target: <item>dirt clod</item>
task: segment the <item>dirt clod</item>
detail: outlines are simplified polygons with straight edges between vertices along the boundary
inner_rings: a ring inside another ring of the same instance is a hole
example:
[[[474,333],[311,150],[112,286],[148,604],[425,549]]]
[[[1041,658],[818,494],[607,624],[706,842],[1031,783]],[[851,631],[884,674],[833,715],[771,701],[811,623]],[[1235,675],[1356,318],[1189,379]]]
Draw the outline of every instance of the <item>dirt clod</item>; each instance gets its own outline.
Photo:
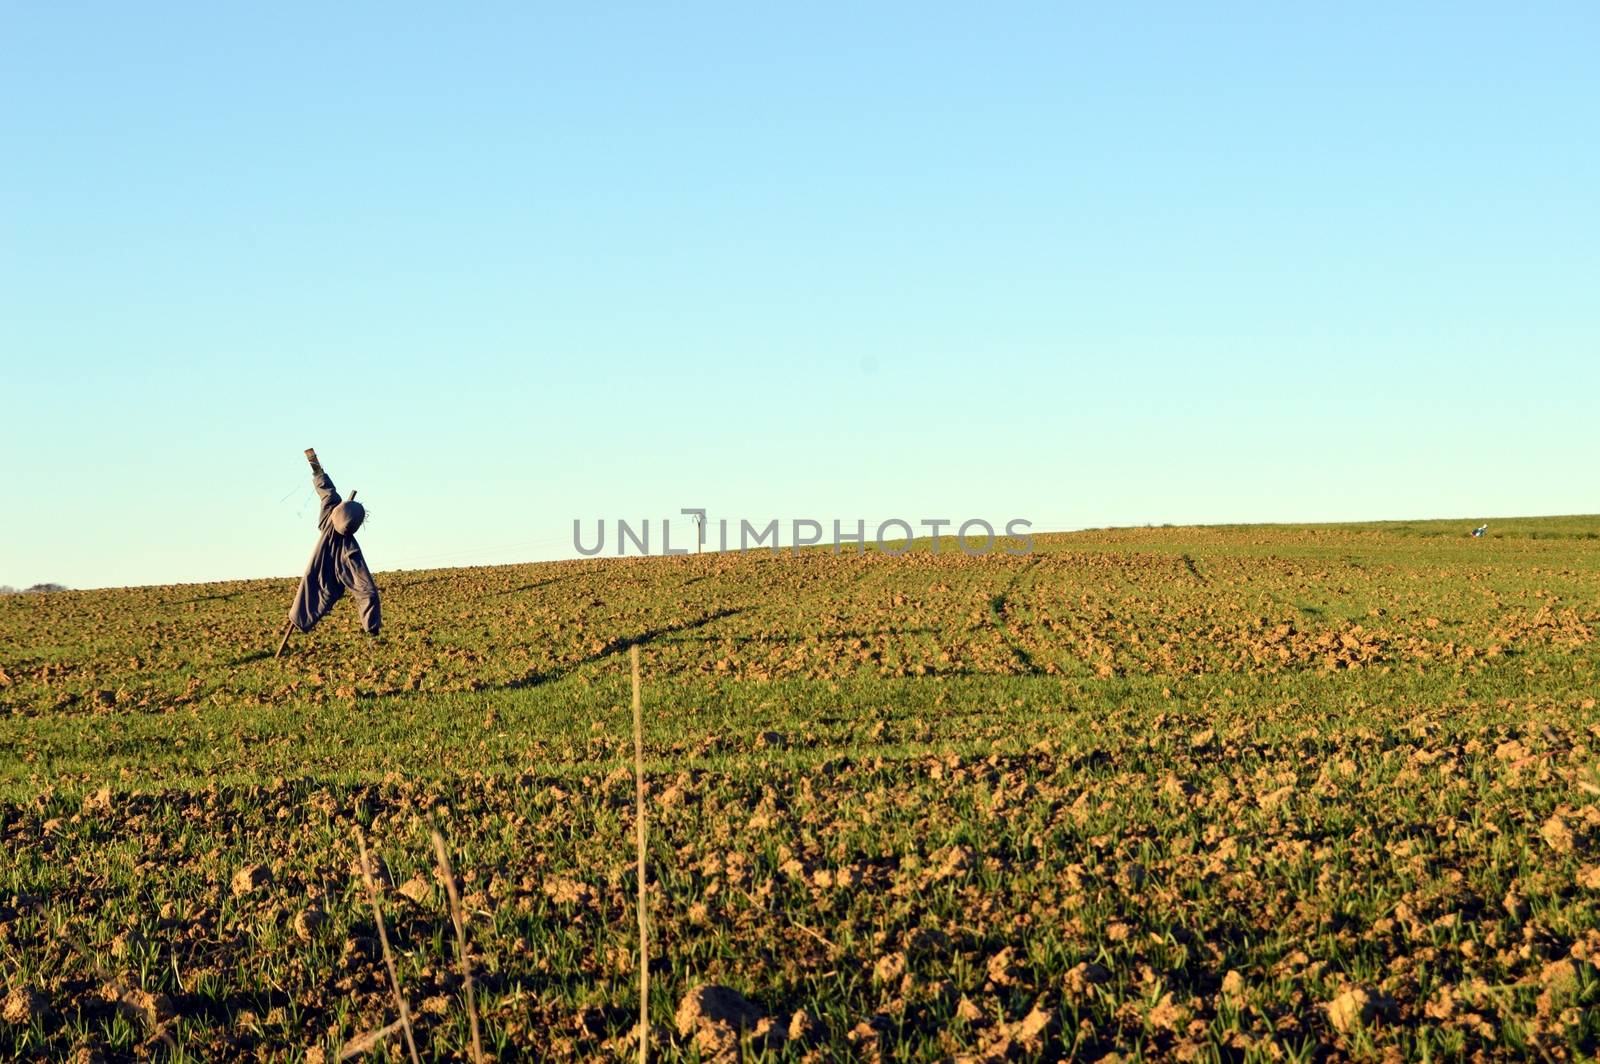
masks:
[[[675,1022],[680,1036],[693,1037],[704,1053],[724,1053],[730,1044],[736,1045],[739,1033],[752,1031],[765,1016],[762,1010],[736,991],[724,986],[703,984],[690,990],[681,1000],[675,1015]]]
[[[1015,983],[1020,973],[1016,961],[1014,948],[1006,947],[991,957],[987,963],[986,972],[989,980],[997,987],[1006,987]]]
[[[1370,1024],[1376,1020],[1382,1010],[1382,1001],[1377,995],[1361,987],[1352,987],[1342,992],[1324,1006],[1331,1024],[1338,1032],[1345,1033]]]
[[[48,999],[39,991],[29,986],[16,986],[8,993],[4,1001],[3,1010],[0,1014],[7,1024],[23,1026],[48,1016],[49,1010]]]
[[[1060,1017],[1057,1010],[1050,1008],[1042,1008],[1036,1004],[1025,1017],[1016,1026],[1014,1036],[1017,1041],[1029,1045],[1038,1044],[1051,1032],[1059,1026]]]
[[[789,1041],[809,1046],[825,1043],[829,1038],[828,1028],[816,1014],[807,1009],[802,1008],[794,1013],[788,1026],[787,1037]]]
[[[1575,846],[1574,834],[1564,819],[1557,813],[1546,820],[1540,831],[1540,836],[1548,846],[1558,854],[1572,853]]]
[[[118,1012],[131,1019],[144,1024],[153,1029],[159,1027],[177,1014],[174,1004],[166,994],[138,989],[122,990],[114,1002]]]
[[[398,888],[397,893],[417,905],[423,905],[431,898],[432,890],[428,881],[419,876],[408,880]]]
[[[880,957],[874,967],[874,977],[878,982],[886,984],[898,982],[905,973],[907,966],[906,955],[902,952],[896,952]]]
[[[293,922],[293,928],[299,938],[303,941],[310,942],[315,938],[319,931],[328,925],[330,919],[326,913],[317,907],[308,907],[297,914]]]
[[[236,898],[244,898],[264,890],[272,881],[272,872],[264,865],[258,864],[239,869],[232,878],[231,891]]]

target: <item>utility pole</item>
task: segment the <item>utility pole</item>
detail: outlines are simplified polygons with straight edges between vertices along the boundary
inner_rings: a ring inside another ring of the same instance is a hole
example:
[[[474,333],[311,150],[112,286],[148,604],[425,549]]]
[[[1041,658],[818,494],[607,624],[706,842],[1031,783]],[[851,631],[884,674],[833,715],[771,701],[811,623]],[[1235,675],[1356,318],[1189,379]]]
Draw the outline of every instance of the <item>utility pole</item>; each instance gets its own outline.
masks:
[[[680,512],[691,517],[694,521],[697,529],[697,543],[696,554],[702,553],[705,541],[706,508],[683,508]]]

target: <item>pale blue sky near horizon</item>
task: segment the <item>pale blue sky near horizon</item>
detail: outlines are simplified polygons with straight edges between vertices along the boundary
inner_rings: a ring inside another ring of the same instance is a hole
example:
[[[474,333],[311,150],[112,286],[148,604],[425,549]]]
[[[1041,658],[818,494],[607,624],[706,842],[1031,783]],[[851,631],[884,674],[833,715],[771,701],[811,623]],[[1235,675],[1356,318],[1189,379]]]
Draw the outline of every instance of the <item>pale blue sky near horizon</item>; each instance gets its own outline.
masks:
[[[32,5],[0,5],[0,358],[5,396],[0,583],[108,586],[298,574],[316,535],[302,448],[315,445],[336,481],[372,507],[363,549],[376,570],[572,557],[572,519],[665,517],[701,505],[715,518],[1030,518],[1037,529],[1170,522],[1314,521],[1592,512],[1600,357],[1599,9],[1593,3],[1266,5],[470,5]]]

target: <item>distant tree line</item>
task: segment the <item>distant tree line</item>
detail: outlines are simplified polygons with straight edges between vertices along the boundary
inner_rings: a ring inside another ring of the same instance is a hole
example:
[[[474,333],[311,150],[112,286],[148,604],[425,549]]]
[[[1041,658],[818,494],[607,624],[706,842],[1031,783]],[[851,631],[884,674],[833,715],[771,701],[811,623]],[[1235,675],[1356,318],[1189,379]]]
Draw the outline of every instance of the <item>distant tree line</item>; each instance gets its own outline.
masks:
[[[58,583],[48,582],[36,584],[20,589],[7,585],[0,585],[0,595],[5,595],[27,593],[43,593],[58,592],[68,590],[66,586]]]

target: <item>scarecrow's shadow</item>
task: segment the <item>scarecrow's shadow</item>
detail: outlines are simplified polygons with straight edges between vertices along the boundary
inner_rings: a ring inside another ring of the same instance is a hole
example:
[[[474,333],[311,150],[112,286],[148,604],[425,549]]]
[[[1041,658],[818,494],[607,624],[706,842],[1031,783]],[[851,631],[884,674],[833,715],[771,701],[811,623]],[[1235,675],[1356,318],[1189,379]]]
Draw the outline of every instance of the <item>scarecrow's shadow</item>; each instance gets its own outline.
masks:
[[[244,592],[238,591],[230,591],[207,594],[181,599],[172,600],[169,605],[179,605],[215,601],[229,602]]]
[[[384,590],[394,593],[446,581],[452,579],[448,574],[428,577],[389,584]]]
[[[226,666],[231,667],[269,659],[273,657],[273,652],[264,649],[240,657],[227,662]]]
[[[634,646],[642,646],[682,632],[695,630],[727,617],[736,615],[743,611],[743,607],[721,609],[690,621],[646,631],[636,636],[615,638],[584,658],[564,667],[543,671],[536,671],[502,685],[499,689],[514,690],[536,687],[561,680],[581,668]]]
[[[815,637],[807,634],[791,634],[779,635],[765,634],[730,636],[703,635],[691,637],[683,642],[719,643],[730,642],[737,645],[758,644],[773,644],[782,645],[805,642],[815,638],[823,642],[863,639],[876,636],[891,636],[900,637],[935,634],[939,633],[941,629],[929,626],[907,628],[850,629],[817,633]]]
[[[533,590],[544,587],[557,582],[564,578],[554,577],[526,584],[518,587],[488,592],[483,597],[502,597]]]

